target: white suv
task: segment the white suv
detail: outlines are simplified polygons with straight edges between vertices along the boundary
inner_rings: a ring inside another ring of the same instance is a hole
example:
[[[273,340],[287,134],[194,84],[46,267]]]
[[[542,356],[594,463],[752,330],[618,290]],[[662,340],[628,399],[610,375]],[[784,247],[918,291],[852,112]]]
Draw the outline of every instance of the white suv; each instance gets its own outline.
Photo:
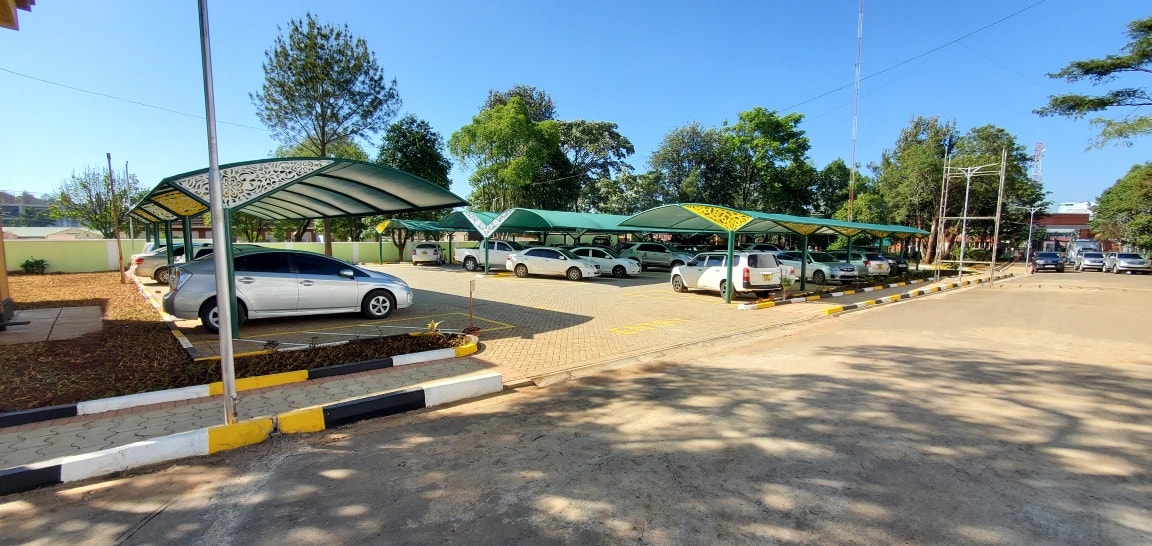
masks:
[[[622,257],[638,261],[642,269],[650,267],[660,267],[673,268],[688,263],[693,257],[689,254],[685,253],[661,243],[647,242],[636,242],[623,247],[619,252]]]
[[[785,273],[795,278],[795,271],[793,267],[779,263],[773,254],[759,252],[735,252],[733,256],[732,279],[734,294],[754,293],[761,297],[782,288],[782,278]],[[698,289],[725,292],[728,273],[726,252],[709,252],[698,255],[685,264],[674,267],[671,273],[672,288],[677,292],[686,292],[690,289]]]

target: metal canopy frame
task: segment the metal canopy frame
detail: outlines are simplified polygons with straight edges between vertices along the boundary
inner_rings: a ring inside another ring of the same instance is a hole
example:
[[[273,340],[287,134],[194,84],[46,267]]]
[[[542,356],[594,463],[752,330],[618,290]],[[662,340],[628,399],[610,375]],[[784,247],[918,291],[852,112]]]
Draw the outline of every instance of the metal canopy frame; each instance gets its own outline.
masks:
[[[873,224],[740,210],[713,205],[693,203],[680,203],[656,207],[627,218],[620,225],[658,230],[673,229],[702,232],[725,233],[727,237],[727,271],[724,297],[726,303],[730,303],[732,295],[732,266],[735,235],[742,234],[786,233],[800,235],[802,239],[802,255],[800,277],[801,289],[806,289],[806,280],[808,236],[814,234],[842,235],[848,238],[848,256],[851,260],[851,238],[864,232],[878,238],[891,237],[903,238],[927,235],[926,231],[905,226]]]

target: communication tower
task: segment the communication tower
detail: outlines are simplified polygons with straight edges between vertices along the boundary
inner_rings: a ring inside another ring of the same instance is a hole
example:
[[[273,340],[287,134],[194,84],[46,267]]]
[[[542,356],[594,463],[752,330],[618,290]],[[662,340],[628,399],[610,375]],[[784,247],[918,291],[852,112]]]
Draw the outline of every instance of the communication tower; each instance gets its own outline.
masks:
[[[1033,181],[1038,184],[1042,184],[1042,158],[1046,150],[1042,142],[1037,141],[1034,150],[1034,152],[1031,177]]]

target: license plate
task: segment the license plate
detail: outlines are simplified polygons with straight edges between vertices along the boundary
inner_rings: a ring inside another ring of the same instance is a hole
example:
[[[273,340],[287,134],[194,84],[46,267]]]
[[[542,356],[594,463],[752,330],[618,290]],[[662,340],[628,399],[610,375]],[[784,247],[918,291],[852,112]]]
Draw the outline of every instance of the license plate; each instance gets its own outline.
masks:
[[[422,255],[426,255],[429,253],[426,251],[421,251],[420,254]]]
[[[762,273],[763,280],[767,281],[771,281],[772,277],[772,273],[770,272],[766,272],[768,273]]]

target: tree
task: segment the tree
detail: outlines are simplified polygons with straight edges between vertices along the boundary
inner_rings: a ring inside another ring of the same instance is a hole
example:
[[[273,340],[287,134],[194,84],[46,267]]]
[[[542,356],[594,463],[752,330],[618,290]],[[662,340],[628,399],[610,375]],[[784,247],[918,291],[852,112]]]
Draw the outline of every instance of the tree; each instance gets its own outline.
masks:
[[[603,179],[599,180],[601,200],[599,208],[599,212],[606,214],[632,215],[657,206],[676,202],[676,196],[668,191],[669,187],[664,183],[661,173],[656,171],[651,171],[641,174],[634,174],[630,172],[620,173],[615,180]]]
[[[608,122],[576,120],[559,122],[560,146],[571,165],[581,187],[579,202],[575,208],[582,211],[598,210],[601,204],[600,181],[609,180],[622,173],[629,172],[632,167],[624,160],[636,152],[631,142],[617,131],[617,124]]]
[[[892,222],[930,231],[926,261],[932,261],[936,247],[937,229],[945,154],[950,152],[944,144],[955,141],[955,123],[942,123],[938,117],[915,116],[901,132],[893,148],[884,150],[879,164],[871,166],[876,175],[877,193],[882,197],[888,208],[888,217]]]
[[[1034,111],[1041,116],[1062,116],[1079,119],[1090,113],[1103,111],[1112,108],[1135,108],[1128,115],[1120,119],[1094,118],[1091,123],[1102,130],[1092,147],[1099,147],[1111,142],[1131,145],[1131,138],[1152,133],[1152,114],[1138,115],[1134,114],[1140,107],[1152,105],[1152,100],[1147,87],[1124,87],[1096,96],[1078,94],[1050,95],[1048,105]],[[1129,22],[1127,35],[1131,40],[1121,48],[1122,55],[1110,54],[1103,58],[1074,61],[1058,72],[1048,74],[1050,78],[1066,80],[1071,83],[1087,80],[1096,85],[1114,81],[1119,74],[1136,73],[1145,76],[1152,71],[1152,17]]]
[[[304,20],[290,20],[287,36],[281,31],[272,48],[266,51],[263,65],[265,80],[261,91],[250,95],[260,120],[273,131],[275,138],[285,146],[304,149],[319,157],[330,157],[332,143],[352,142],[380,131],[396,114],[401,104],[395,81],[386,82],[383,70],[363,39],[352,37],[347,25],[337,27],[318,23],[309,12]],[[330,224],[325,218],[325,252],[331,254]]]
[[[528,110],[529,119],[537,123],[550,120],[556,120],[554,100],[544,91],[532,86],[519,84],[503,92],[489,90],[487,98],[481,109],[485,110],[505,105],[514,97],[518,98],[523,101]]]
[[[551,120],[539,122],[533,120],[527,104],[520,97],[512,97],[504,104],[485,109],[472,118],[472,122],[454,133],[448,141],[448,147],[452,154],[473,169],[469,182],[474,190],[469,200],[487,210],[500,210],[533,204],[527,198],[529,193],[555,191],[570,192],[570,188],[555,185],[548,187],[553,181],[566,182],[557,178],[540,180],[545,167],[563,157],[559,147],[560,139],[557,122]],[[570,186],[579,187],[570,181]]]
[[[340,139],[329,143],[327,150],[329,156],[320,156],[310,142],[305,142],[290,146],[286,145],[279,146],[274,152],[275,157],[334,157],[362,161],[369,161],[368,155],[358,143],[348,139]],[[312,225],[314,219],[304,219],[300,220],[281,220],[273,222],[273,228],[276,233],[285,233],[287,239],[298,242],[302,240],[304,235]],[[330,250],[328,243],[335,237],[360,240],[349,236],[357,229],[358,220],[338,218],[333,222],[326,221],[326,250]]]
[[[12,219],[9,225],[15,227],[43,227],[50,226],[54,221],[49,210],[40,208],[25,207],[16,218]]]
[[[812,207],[811,212],[813,216],[824,218],[830,218],[848,202],[848,188],[851,176],[850,170],[842,159],[837,159],[827,164],[825,168],[816,173],[812,190]]]
[[[738,113],[738,122],[724,129],[725,145],[730,157],[736,187],[732,205],[741,209],[803,215],[808,211],[813,201],[811,190],[816,174],[805,158],[811,145],[799,126],[803,118],[802,114],[794,113],[781,116],[762,107],[756,107],[751,110]]]
[[[449,175],[452,166],[451,162],[445,155],[445,145],[442,136],[434,130],[428,122],[409,114],[389,126],[386,131],[376,159],[377,163],[418,176],[445,189],[450,189],[451,183]],[[446,212],[442,210],[414,212],[394,215],[393,218],[417,220],[439,220]],[[413,234],[407,230],[393,229],[391,233],[393,243],[400,249],[412,238]],[[374,226],[387,219],[383,216],[373,216],[365,219],[365,225]]]
[[[733,175],[732,168],[721,132],[714,128],[704,128],[700,123],[692,123],[668,132],[649,160],[652,170],[659,172],[664,188],[660,193],[671,198],[671,202],[695,202],[726,206],[734,206],[735,189],[731,183]]]
[[[1152,248],[1152,162],[1133,166],[1128,173],[1100,195],[1093,209],[1093,217],[1090,222],[1092,229],[1106,238],[1118,240],[1124,243],[1145,249]]]
[[[239,234],[246,242],[258,242],[263,240],[263,234],[268,231],[275,229],[275,224],[273,221],[261,218],[242,212],[237,212],[231,215],[231,221],[233,232]]]
[[[135,174],[116,176],[114,193],[107,172],[92,168],[87,168],[80,174],[73,173],[68,181],[63,182],[51,199],[50,212],[53,218],[65,218],[74,220],[86,227],[100,232],[104,238],[115,238],[115,224],[126,225],[127,212],[133,204],[143,198],[144,193]],[[113,217],[113,203],[115,206],[116,218]]]

